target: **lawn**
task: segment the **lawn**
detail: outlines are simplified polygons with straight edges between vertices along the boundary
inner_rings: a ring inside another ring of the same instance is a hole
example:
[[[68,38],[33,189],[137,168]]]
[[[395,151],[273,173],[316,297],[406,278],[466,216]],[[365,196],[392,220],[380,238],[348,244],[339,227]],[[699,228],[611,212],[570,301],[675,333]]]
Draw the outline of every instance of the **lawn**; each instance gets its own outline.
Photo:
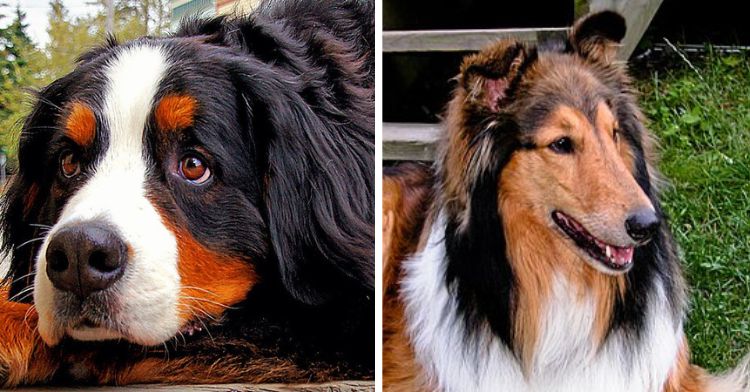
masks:
[[[690,297],[691,307],[686,327],[695,362],[713,371],[722,370],[734,365],[750,348],[750,58],[744,55],[720,55],[709,52],[703,59],[687,61],[677,57],[667,66],[640,72],[636,87],[641,93],[641,105],[651,121],[650,128],[661,140],[661,171],[669,182],[662,199],[671,221],[672,229],[680,246],[684,268],[691,290]]]

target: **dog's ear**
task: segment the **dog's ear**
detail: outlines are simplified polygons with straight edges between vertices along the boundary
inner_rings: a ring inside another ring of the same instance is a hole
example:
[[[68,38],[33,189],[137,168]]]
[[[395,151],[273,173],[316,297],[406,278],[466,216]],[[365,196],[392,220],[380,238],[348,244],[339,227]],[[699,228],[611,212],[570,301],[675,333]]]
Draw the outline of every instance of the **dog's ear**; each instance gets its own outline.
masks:
[[[26,302],[31,300],[31,293],[24,290],[33,284],[34,259],[41,240],[42,234],[47,228],[41,226],[44,207],[48,199],[48,190],[45,185],[47,173],[44,153],[57,123],[63,95],[70,81],[68,76],[53,83],[38,93],[36,104],[25,120],[20,136],[18,154],[18,169],[11,179],[2,198],[0,216],[0,230],[2,234],[2,254],[10,264],[8,275],[4,277],[2,284],[10,284],[9,297]]]
[[[625,36],[626,32],[626,21],[621,15],[613,11],[601,11],[583,17],[576,22],[569,33],[569,42],[574,52],[583,57],[591,60],[609,64],[614,60],[620,43]]]
[[[458,78],[459,86],[466,91],[466,102],[471,108],[480,111],[498,112],[511,97],[516,85],[521,77],[529,59],[535,55],[519,42],[506,40],[498,43],[491,47],[473,55],[468,56],[463,60]]]
[[[288,292],[302,302],[315,306],[356,291],[370,297],[374,288],[374,126],[370,96],[349,97],[349,103],[358,109],[343,111],[332,103],[327,93],[318,91],[294,74],[253,59],[243,58],[245,70],[237,75],[244,80],[242,90],[249,105],[252,133],[265,174],[262,186],[265,190],[266,215],[281,277]]]

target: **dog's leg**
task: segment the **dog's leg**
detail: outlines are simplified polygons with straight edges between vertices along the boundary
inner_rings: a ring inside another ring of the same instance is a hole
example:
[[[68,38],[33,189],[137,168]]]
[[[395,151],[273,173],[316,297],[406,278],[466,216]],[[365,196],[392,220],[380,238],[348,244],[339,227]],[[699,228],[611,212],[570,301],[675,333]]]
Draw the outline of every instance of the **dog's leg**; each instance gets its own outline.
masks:
[[[676,360],[666,384],[664,388],[664,392],[697,392],[714,391],[708,386],[709,376],[705,370],[690,363],[690,354],[687,340],[683,337],[683,341],[677,356]]]
[[[300,366],[291,359],[264,355],[255,351],[252,347],[243,342],[227,341],[226,344],[237,349],[239,344],[249,349],[244,353],[229,353],[232,349],[219,342],[208,351],[171,352],[167,353],[155,347],[147,350],[140,348],[123,351],[92,346],[88,347],[67,347],[66,364],[60,372],[63,378],[70,378],[76,382],[84,381],[89,384],[102,385],[161,384],[195,384],[246,383],[296,383],[317,382],[340,378],[340,369],[333,365],[328,368],[316,367],[314,371]]]
[[[383,371],[384,391],[395,392],[435,390],[424,377],[424,373],[415,359],[412,347],[405,329],[404,309],[399,294],[399,283],[401,279],[401,269],[400,264],[403,259],[418,249],[421,233],[426,219],[428,207],[431,201],[430,194],[432,179],[430,170],[423,166],[412,164],[403,164],[389,169],[383,178],[383,348]]]
[[[49,349],[38,334],[37,327],[38,316],[32,305],[6,301],[8,289],[0,288],[0,338],[0,387],[10,387],[22,384],[31,384],[44,382],[50,379],[58,368],[53,359]]]

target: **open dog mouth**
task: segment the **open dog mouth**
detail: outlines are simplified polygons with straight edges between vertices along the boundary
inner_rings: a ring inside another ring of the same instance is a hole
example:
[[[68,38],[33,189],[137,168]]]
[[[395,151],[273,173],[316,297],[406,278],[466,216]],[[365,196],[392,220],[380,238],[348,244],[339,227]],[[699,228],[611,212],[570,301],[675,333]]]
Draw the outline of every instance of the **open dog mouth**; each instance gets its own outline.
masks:
[[[579,223],[569,216],[559,211],[554,211],[551,216],[555,222],[573,241],[576,245],[584,251],[592,258],[598,261],[609,269],[617,271],[625,271],[631,268],[634,251],[634,247],[620,247],[605,243],[592,235]]]

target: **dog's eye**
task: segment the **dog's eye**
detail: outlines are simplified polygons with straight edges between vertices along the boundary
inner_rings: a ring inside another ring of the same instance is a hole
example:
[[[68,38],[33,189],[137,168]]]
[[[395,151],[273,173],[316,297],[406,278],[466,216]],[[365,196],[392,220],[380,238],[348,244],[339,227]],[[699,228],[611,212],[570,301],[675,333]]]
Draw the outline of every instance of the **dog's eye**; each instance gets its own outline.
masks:
[[[560,154],[567,154],[573,152],[573,143],[571,139],[567,137],[563,137],[556,140],[548,146],[553,151]]]
[[[188,181],[197,184],[203,184],[211,177],[211,171],[203,161],[202,159],[194,155],[188,155],[183,157],[179,165],[179,172],[182,177]]]
[[[75,153],[71,151],[64,151],[60,156],[60,167],[61,173],[64,177],[69,178],[75,177],[80,173],[81,169],[80,161]]]

